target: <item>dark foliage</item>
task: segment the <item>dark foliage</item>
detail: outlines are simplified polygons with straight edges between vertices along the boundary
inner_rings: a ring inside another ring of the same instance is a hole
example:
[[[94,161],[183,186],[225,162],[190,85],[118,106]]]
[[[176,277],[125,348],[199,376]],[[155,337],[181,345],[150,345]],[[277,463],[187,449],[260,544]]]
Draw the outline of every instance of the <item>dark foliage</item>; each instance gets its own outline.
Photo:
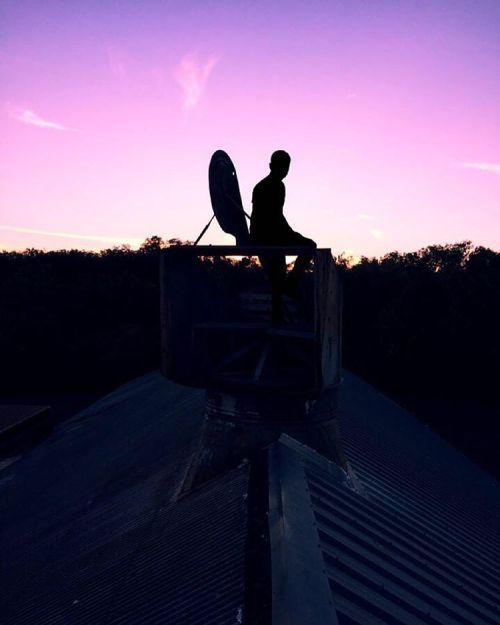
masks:
[[[1,291],[0,318],[1,387],[3,392],[100,392],[157,366],[159,333],[158,252],[162,241],[153,236],[137,251],[132,251],[126,246],[106,250],[98,254],[75,250],[50,252],[30,250],[20,253],[12,252],[0,254],[0,287]]]
[[[365,259],[349,269],[343,262],[344,307],[343,328],[345,366],[376,385],[403,404],[455,446],[500,479],[498,448],[500,441],[500,403],[498,397],[498,380],[500,371],[500,253],[465,242],[453,245],[432,246],[410,254],[392,253],[380,259]]]
[[[469,241],[453,245],[432,246],[410,254],[391,253],[379,260],[363,258],[360,263],[350,268],[343,265],[344,303],[344,361],[346,366],[379,385],[394,392],[419,396],[476,398],[491,399],[496,393],[496,381],[499,373],[500,341],[500,254],[481,247],[474,248]]]
[[[176,238],[166,242],[151,236],[136,252],[125,246],[106,250],[98,254],[76,250],[47,252],[32,249],[0,253],[0,342],[2,386],[17,390],[69,390],[92,391],[107,388],[158,365],[159,337],[159,273],[158,250],[165,246],[182,244]],[[338,259],[343,276],[344,300],[344,362],[347,367],[380,386],[397,393],[440,396],[459,395],[465,398],[494,397],[500,356],[500,253],[464,242],[454,245],[432,246],[410,254],[391,253],[380,259],[362,258],[361,262],[351,267],[342,258]],[[211,269],[223,282],[240,280],[242,271],[250,281],[256,268],[247,258],[236,267],[224,261],[216,261]]]
[[[73,250],[47,252],[31,249],[20,252],[0,252],[0,393],[10,395],[21,393],[97,393],[106,391],[127,380],[159,366],[160,341],[159,252],[162,247],[183,244],[177,239],[164,240],[153,235],[136,252],[123,245],[96,253]],[[247,280],[254,280],[258,267],[246,258],[237,267],[221,258],[207,263],[218,280],[237,283],[243,272]]]

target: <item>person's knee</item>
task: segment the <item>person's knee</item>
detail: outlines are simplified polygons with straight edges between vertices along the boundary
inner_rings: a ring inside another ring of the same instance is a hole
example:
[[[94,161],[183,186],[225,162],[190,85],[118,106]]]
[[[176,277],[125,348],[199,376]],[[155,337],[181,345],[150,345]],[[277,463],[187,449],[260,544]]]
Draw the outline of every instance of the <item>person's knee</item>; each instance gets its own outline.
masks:
[[[316,242],[311,239],[305,237],[299,233],[294,233],[294,237],[290,240],[290,244],[306,247],[309,247],[316,248],[317,246]]]
[[[317,246],[316,242],[310,238],[304,237],[301,234],[301,242],[300,244],[305,247],[307,247],[316,248]]]

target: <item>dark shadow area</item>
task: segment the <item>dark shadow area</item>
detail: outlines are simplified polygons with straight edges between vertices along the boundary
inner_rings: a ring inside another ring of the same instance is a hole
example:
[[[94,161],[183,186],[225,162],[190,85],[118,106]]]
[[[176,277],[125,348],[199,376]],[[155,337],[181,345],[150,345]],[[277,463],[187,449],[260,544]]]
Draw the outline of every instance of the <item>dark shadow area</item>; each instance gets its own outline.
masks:
[[[16,412],[21,406],[28,412],[31,406],[34,411],[45,406],[46,411],[41,418],[28,419],[19,426],[6,431],[2,430],[0,434],[0,463],[3,458],[25,453],[37,445],[52,433],[53,429],[60,423],[83,410],[100,398],[100,394],[43,394],[13,395],[3,394],[0,398],[0,412],[5,416],[10,414],[12,406]]]
[[[496,450],[500,443],[500,406],[497,381],[500,370],[500,254],[487,248],[475,247],[468,241],[456,244],[429,247],[414,253],[402,254],[395,252],[378,259],[363,258],[360,263],[350,268],[344,263],[343,273],[344,303],[343,317],[344,365],[395,398],[473,460],[500,479],[500,464]]]
[[[3,356],[0,365],[0,396],[19,394],[70,395],[101,394],[133,377],[157,367],[159,363],[159,295],[158,278],[159,270],[158,251],[160,242],[154,237],[145,242],[141,249],[134,252],[125,246],[107,250],[98,254],[75,250],[50,252],[27,250],[22,253],[0,253],[0,352]]]
[[[497,388],[500,356],[500,253],[466,243],[430,247],[411,254],[392,253],[380,259],[364,259],[353,267],[339,257],[343,282],[343,352],[344,365],[414,411],[416,415],[498,477],[500,473],[497,456],[500,416]],[[100,395],[142,373],[160,367],[159,252],[162,247],[181,243],[175,239],[168,242],[151,236],[137,252],[122,246],[96,254],[74,250],[53,252],[32,251],[0,253],[0,398],[4,400],[15,396]],[[262,284],[262,270],[253,260],[243,259],[240,263],[218,258],[209,266],[214,278],[227,288],[232,284]]]
[[[271,564],[271,551],[268,520],[269,508],[269,472],[267,451],[260,451],[251,458],[248,492],[248,525],[249,529],[246,542],[245,569],[245,622],[249,625],[271,625],[272,621]]]

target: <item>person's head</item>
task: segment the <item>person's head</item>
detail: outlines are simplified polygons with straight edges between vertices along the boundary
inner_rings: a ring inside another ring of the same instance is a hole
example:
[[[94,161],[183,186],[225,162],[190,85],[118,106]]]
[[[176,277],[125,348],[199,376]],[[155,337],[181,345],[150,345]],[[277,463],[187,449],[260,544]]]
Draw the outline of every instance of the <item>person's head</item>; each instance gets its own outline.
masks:
[[[281,181],[288,173],[289,169],[291,160],[290,155],[286,151],[282,150],[277,150],[271,155],[271,159],[269,165],[272,175],[278,177]]]

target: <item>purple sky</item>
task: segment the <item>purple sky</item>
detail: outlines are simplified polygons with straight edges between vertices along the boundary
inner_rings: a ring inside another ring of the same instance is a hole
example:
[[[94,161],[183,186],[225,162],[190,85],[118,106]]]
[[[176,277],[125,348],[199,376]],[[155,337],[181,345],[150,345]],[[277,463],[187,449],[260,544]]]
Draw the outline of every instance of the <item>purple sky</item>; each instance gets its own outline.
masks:
[[[193,2],[8,0],[2,3],[0,37],[0,248],[21,249],[26,247],[98,249],[129,241],[133,246],[151,234],[194,240],[211,215],[207,178],[208,162],[214,149],[226,149],[236,165],[245,209],[251,211],[250,194],[255,183],[267,174],[269,157],[273,149],[284,148],[292,155],[285,212],[291,226],[337,253],[379,255],[392,250],[410,251],[431,244],[467,240],[500,250],[500,0],[364,0],[309,2]],[[219,244],[229,239],[214,225],[203,241]]]

